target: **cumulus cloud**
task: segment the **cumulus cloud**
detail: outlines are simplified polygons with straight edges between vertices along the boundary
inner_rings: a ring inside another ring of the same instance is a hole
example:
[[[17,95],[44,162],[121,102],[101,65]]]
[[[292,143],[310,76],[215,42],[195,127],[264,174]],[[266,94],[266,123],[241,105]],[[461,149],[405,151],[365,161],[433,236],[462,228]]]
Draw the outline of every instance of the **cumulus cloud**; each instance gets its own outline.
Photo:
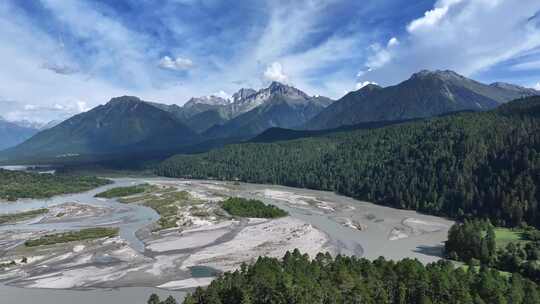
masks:
[[[540,82],[538,82],[534,87],[535,90],[539,90],[540,92]]]
[[[282,82],[287,82],[288,78],[288,76],[284,73],[282,65],[278,62],[273,62],[271,65],[267,66],[267,67],[264,73],[264,77],[266,80]]]
[[[515,60],[525,53],[540,47],[540,27],[535,20],[535,13],[540,11],[540,2],[536,1],[507,1],[481,0],[438,0],[431,9],[427,11],[420,17],[408,23],[405,34],[399,38],[398,44],[387,42],[385,47],[375,43],[371,48],[371,53],[364,65],[374,68],[371,72],[365,73],[361,76],[386,84],[391,84],[401,81],[420,69],[450,69],[466,76],[472,77],[509,60]],[[534,67],[535,63],[520,65],[517,59],[515,69],[522,69]]]
[[[434,8],[425,12],[423,17],[414,20],[407,26],[407,30],[410,32],[425,30],[427,30],[437,25],[447,14],[451,6],[459,3],[464,0],[443,0],[437,2]]]
[[[78,100],[80,101],[76,101],[77,109],[79,113],[82,112],[90,111],[91,107],[89,107],[86,101],[82,101]]]
[[[220,98],[226,99],[228,100],[232,98],[229,94],[222,90],[219,91],[212,94],[213,96],[222,97]]]
[[[365,64],[368,68],[357,73],[357,77],[362,77],[366,73],[379,68],[391,62],[394,55],[393,53],[393,49],[400,45],[400,41],[395,37],[393,37],[388,40],[385,47],[378,43],[374,43],[369,46],[368,51],[370,53]]]
[[[372,54],[368,57],[366,64],[368,68],[368,70],[371,70],[379,68],[385,65],[390,62],[392,58],[392,54],[389,49],[391,49],[388,47],[384,48],[379,44],[377,43],[370,45],[369,50],[370,50]]]
[[[390,38],[387,44],[387,48],[389,48],[399,45],[399,41],[396,37],[392,37],[391,40]]]
[[[368,85],[378,85],[378,83],[369,81],[365,81],[361,82],[358,82],[356,85],[356,90],[362,89],[364,87]]]
[[[364,70],[359,71],[356,75],[357,78],[361,78],[363,76],[367,73],[371,72],[374,69],[367,67],[369,68],[367,68]]]
[[[181,71],[186,70],[193,68],[194,64],[191,59],[179,57],[175,58],[174,59],[168,56],[163,56],[160,60],[158,64],[159,67],[166,69]]]

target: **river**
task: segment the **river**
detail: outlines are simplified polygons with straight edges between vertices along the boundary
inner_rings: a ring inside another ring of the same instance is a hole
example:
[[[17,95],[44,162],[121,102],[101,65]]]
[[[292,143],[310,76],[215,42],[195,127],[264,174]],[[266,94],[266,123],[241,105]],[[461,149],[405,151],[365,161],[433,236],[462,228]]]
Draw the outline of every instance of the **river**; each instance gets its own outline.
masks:
[[[260,199],[267,203],[271,203],[285,209],[292,217],[310,224],[327,235],[330,244],[338,253],[361,256],[372,259],[382,256],[392,259],[400,259],[406,257],[413,257],[425,262],[431,262],[439,259],[442,242],[446,239],[447,230],[454,222],[441,218],[420,214],[413,211],[393,209],[355,200],[332,193],[270,185],[241,184],[210,181],[194,181],[186,187],[212,189],[218,193],[220,188],[228,187],[225,195]],[[91,217],[78,220],[58,223],[43,223],[33,221],[10,225],[0,226],[0,231],[17,229],[26,230],[75,230],[87,227],[104,226],[111,225],[120,228],[119,234],[132,248],[141,253],[145,252],[145,245],[134,233],[158,220],[160,216],[153,210],[138,204],[122,204],[113,199],[94,199],[95,194],[113,187],[147,183],[181,183],[185,187],[187,181],[162,178],[116,178],[113,185],[108,185],[83,193],[58,196],[50,199],[32,199],[20,200],[15,203],[3,202],[0,206],[0,213],[9,213],[54,206],[68,202],[85,204],[115,210],[99,218]],[[103,303],[128,304],[145,303],[149,295],[154,292],[163,296],[172,294],[179,299],[185,294],[181,291],[171,291],[147,287],[122,287],[114,289],[71,290],[59,289],[23,288],[0,285],[0,303],[34,304],[38,298],[40,304],[70,304]],[[136,286],[154,286],[139,282]]]

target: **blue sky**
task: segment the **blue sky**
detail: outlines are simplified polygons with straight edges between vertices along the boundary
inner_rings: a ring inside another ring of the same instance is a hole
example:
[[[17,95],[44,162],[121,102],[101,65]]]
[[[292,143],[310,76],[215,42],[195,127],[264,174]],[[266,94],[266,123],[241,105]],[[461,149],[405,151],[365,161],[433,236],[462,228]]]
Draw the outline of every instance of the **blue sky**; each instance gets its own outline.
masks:
[[[500,0],[299,0],[290,1],[270,0],[171,0],[167,1],[139,0],[3,0],[0,6],[0,115],[12,120],[23,119],[43,121],[65,117],[104,103],[114,96],[129,94],[157,102],[182,104],[191,97],[212,94],[229,96],[242,87],[261,88],[273,80],[289,83],[309,93],[337,98],[371,81],[387,87],[404,80],[420,69],[450,69],[483,82],[505,81],[540,89],[540,1]]]

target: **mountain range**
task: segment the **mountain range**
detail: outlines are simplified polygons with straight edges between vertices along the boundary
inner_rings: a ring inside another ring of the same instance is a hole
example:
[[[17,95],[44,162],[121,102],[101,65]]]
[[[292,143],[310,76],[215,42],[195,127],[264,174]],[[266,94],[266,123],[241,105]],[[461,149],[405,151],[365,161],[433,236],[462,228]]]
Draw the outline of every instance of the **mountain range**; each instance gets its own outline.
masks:
[[[56,120],[46,123],[38,122],[34,122],[26,120],[9,121],[1,117],[0,118],[0,151],[8,148],[13,147],[23,142],[39,132],[53,127],[61,122]]]
[[[302,125],[333,101],[322,97],[310,97],[303,92],[290,86],[275,82],[268,87],[257,91],[250,89],[242,89],[233,95],[231,100],[215,96],[209,96],[190,99],[184,106],[168,105],[144,101],[134,96],[124,96],[111,99],[107,104],[99,106],[87,112],[76,115],[52,128],[39,133],[18,146],[8,149],[0,154],[0,159],[15,159],[58,158],[63,159],[90,155],[97,156],[113,155],[118,156],[136,153],[178,152],[192,146],[194,151],[206,147],[211,147],[237,140],[249,139],[270,127],[280,127],[287,128]]]
[[[2,150],[19,144],[30,138],[32,136],[36,134],[39,130],[29,127],[21,126],[16,123],[8,121],[0,117],[0,150]]]
[[[206,138],[240,138],[247,139],[256,135],[272,127],[291,128],[300,127],[316,115],[333,102],[331,99],[319,96],[313,97],[291,86],[285,85],[274,81],[269,87],[258,92],[247,95],[230,104],[228,108],[231,112],[231,119],[220,125],[215,125],[203,134]]]
[[[379,86],[371,84],[353,92],[347,94],[320,113],[305,125],[305,129],[328,129],[335,128],[345,125],[354,125],[362,122],[403,120],[408,119],[433,117],[441,114],[466,110],[483,111],[495,108],[501,104],[511,100],[540,94],[537,90],[499,82],[489,85],[478,82],[448,70],[442,71],[430,71],[424,70],[414,74],[407,80],[396,85],[383,88]]]
[[[485,111],[516,98],[540,94],[538,91],[504,83],[485,84],[469,79],[451,71],[420,71],[402,83],[384,88],[376,85],[369,85],[348,94],[336,101],[320,96],[311,96],[292,86],[276,82],[258,91],[251,89],[241,89],[229,99],[213,96],[192,98],[182,106],[144,101],[136,97],[128,96],[117,97],[87,112],[79,114],[49,129],[40,132],[24,142],[0,153],[0,160],[11,160],[49,158],[62,159],[84,156],[101,156],[114,155],[121,158],[126,155],[163,153],[163,157],[178,152],[199,152],[229,143],[255,139],[255,141],[271,141],[273,137],[280,138],[298,137],[308,133],[286,131],[287,129],[304,130],[316,130],[362,128],[372,128],[408,120],[425,118],[458,111]]]
[[[171,149],[197,140],[197,134],[178,120],[174,115],[136,97],[123,96],[111,99],[106,105],[101,105],[87,112],[79,114],[50,129],[43,131],[16,147],[6,150],[6,155],[26,158],[43,157],[62,157],[84,155],[95,155],[121,153],[130,153],[145,151],[151,152]]]

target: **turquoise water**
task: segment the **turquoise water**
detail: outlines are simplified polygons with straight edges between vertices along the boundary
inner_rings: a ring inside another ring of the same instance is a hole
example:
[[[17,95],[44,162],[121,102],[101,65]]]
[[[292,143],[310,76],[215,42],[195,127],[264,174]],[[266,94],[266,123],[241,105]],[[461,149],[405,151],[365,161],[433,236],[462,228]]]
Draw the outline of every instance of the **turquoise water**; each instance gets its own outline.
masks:
[[[213,268],[205,266],[192,266],[194,267],[190,267],[191,275],[191,276],[195,278],[199,278],[214,277],[220,274],[221,272]]]

